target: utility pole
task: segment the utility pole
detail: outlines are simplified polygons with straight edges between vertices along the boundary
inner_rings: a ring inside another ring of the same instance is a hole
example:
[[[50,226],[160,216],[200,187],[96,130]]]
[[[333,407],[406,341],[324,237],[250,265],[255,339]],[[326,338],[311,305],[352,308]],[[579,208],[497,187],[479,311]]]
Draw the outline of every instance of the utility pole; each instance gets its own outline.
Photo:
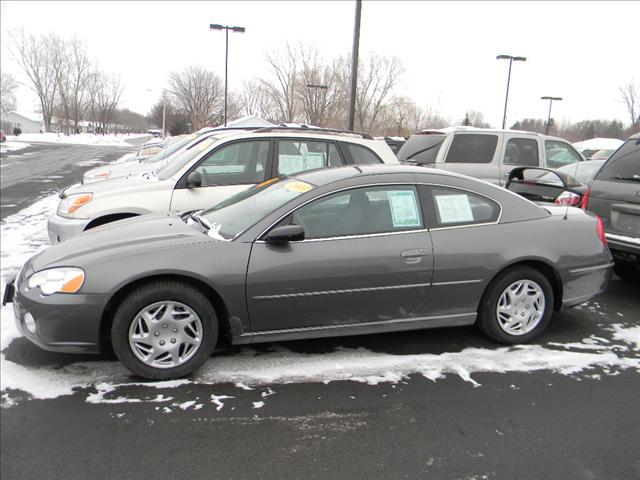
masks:
[[[354,130],[357,81],[358,59],[360,30],[361,18],[362,0],[356,0],[356,7],[354,25],[354,33],[352,55],[351,76],[350,99],[348,123],[348,130]]]

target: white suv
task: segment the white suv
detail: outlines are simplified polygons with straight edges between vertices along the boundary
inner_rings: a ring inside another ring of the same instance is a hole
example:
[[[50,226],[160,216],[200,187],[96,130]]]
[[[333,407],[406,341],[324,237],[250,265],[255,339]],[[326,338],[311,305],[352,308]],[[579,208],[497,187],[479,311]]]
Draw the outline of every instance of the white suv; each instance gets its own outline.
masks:
[[[157,172],[149,172],[143,175],[72,186],[62,192],[57,212],[48,221],[49,238],[52,244],[63,241],[85,230],[117,220],[148,213],[180,213],[207,208],[251,186],[273,178],[319,168],[354,164],[397,164],[398,160],[385,142],[373,140],[369,135],[323,129],[276,127],[267,127],[248,132],[217,132],[212,136],[202,138],[174,156],[168,164]]]
[[[404,163],[415,163],[429,167],[447,170],[489,181],[497,185],[504,185],[512,169],[521,166],[555,168],[585,160],[570,143],[563,139],[526,131],[476,128],[472,127],[449,127],[441,129],[420,131],[410,137],[397,154],[399,160]]]

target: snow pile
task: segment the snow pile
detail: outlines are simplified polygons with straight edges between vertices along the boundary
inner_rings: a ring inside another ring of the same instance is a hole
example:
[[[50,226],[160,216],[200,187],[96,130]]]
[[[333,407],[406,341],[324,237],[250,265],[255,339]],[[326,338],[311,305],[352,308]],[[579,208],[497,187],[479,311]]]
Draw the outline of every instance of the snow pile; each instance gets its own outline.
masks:
[[[99,146],[116,146],[131,147],[132,145],[125,140],[148,137],[148,134],[106,135],[100,135],[85,133],[67,136],[55,133],[28,133],[22,134],[18,137],[7,137],[16,140],[26,142],[44,142],[49,143],[72,144],[90,145]]]
[[[21,142],[11,141],[7,141],[0,144],[0,153],[12,152],[20,150],[26,148],[30,146],[30,144]]]

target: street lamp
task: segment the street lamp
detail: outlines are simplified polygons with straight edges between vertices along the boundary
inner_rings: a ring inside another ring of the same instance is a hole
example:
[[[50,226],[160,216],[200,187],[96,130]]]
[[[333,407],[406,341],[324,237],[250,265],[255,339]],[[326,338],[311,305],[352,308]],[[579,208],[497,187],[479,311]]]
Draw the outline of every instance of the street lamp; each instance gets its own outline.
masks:
[[[314,117],[318,114],[318,90],[322,90],[326,91],[328,89],[327,85],[313,84],[306,84],[306,88],[315,89],[315,92],[313,97]],[[316,123],[320,123],[317,118],[312,118],[314,119],[309,119],[310,123],[315,125]],[[324,104],[324,99],[323,102]]]
[[[224,98],[224,126],[227,127],[227,95],[228,73],[228,37],[229,30],[240,33],[245,33],[245,27],[231,26],[225,26],[218,24],[210,24],[210,30],[225,30],[225,36],[226,40],[225,49],[225,75]]]
[[[550,124],[551,116],[551,110],[553,101],[560,101],[564,100],[560,97],[544,96],[540,98],[542,99],[540,100],[549,100],[549,104],[548,117],[546,126],[546,130],[545,134],[548,135],[549,133]]]
[[[507,55],[502,54],[497,56],[496,59],[508,59],[509,61],[508,79],[507,83],[505,100],[504,111],[503,116],[502,129],[505,129],[506,121],[506,116],[508,99],[510,80],[511,71],[512,63],[515,61],[526,61],[526,57],[515,56]]]
[[[356,92],[357,86],[357,77],[359,49],[360,28],[361,18],[362,0],[356,0],[355,16],[354,21],[354,33],[352,50],[351,65],[350,101],[349,104],[348,127],[349,130],[353,130],[355,121]]]
[[[164,138],[165,136],[166,112],[166,91],[167,90],[163,89],[162,92],[163,109],[162,118],[162,137]],[[151,89],[147,89],[148,93],[153,91]]]

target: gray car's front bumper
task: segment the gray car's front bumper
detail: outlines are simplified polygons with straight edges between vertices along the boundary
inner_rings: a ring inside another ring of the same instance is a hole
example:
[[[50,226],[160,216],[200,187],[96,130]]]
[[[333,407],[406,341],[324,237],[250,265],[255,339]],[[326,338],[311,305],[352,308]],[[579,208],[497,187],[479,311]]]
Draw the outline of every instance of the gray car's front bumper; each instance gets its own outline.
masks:
[[[108,295],[88,294],[55,294],[47,296],[40,295],[38,288],[27,290],[21,289],[16,285],[13,303],[16,325],[23,336],[38,346],[46,350],[65,353],[100,353],[100,322],[108,299]],[[34,319],[36,327],[34,333],[26,327],[25,318],[28,312]]]
[[[67,219],[56,214],[48,218],[48,232],[50,243],[54,245],[74,236],[82,232],[86,227],[90,221],[90,219]]]

